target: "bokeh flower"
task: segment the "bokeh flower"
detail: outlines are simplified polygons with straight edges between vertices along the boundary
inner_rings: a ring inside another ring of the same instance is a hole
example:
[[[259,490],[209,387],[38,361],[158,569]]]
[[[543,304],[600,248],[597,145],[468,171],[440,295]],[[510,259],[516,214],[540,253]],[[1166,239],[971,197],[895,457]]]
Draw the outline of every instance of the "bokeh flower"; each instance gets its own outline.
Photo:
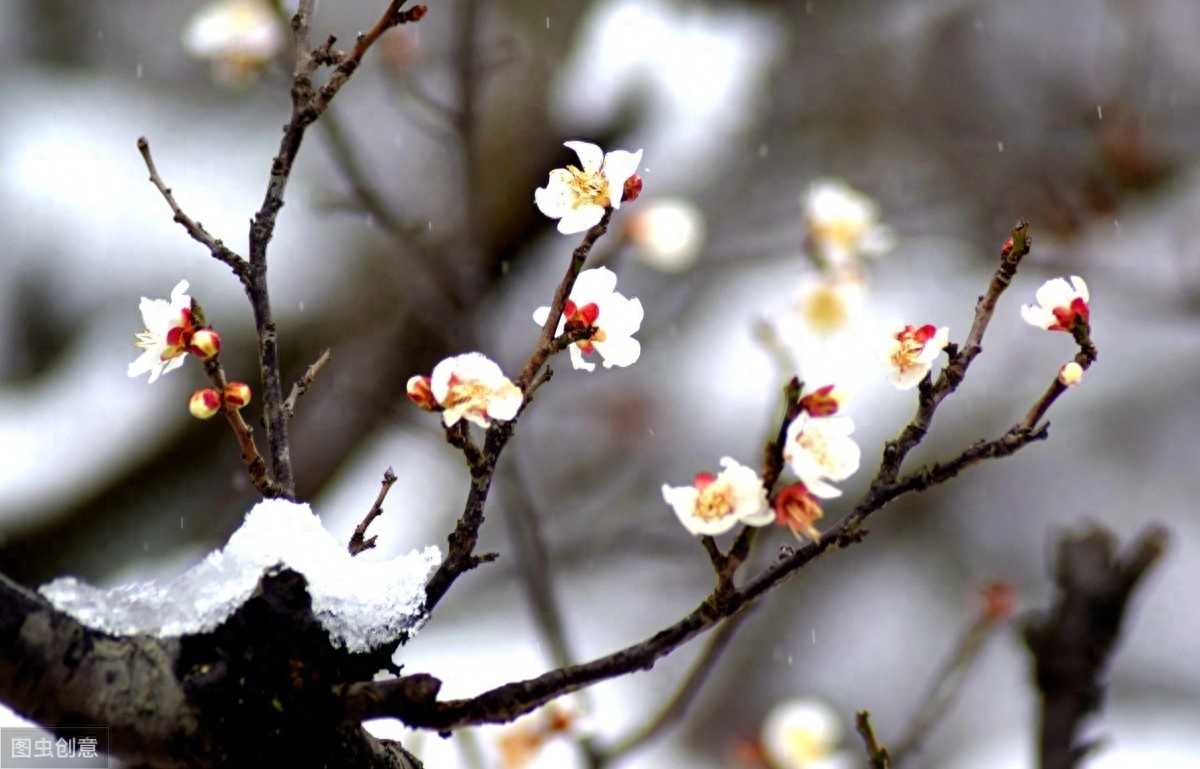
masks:
[[[685,271],[694,265],[705,241],[706,229],[704,216],[697,206],[683,198],[660,198],[642,202],[626,221],[624,233],[632,248],[632,255],[638,261],[660,272],[677,273]]]
[[[837,747],[842,737],[841,723],[836,713],[824,703],[811,699],[796,698],[777,703],[765,716],[761,731],[761,740],[767,761],[772,769],[848,769],[855,765],[852,756],[847,751],[838,751]]]
[[[854,266],[862,256],[875,256],[885,253],[893,247],[894,237],[890,229],[879,222],[880,214],[878,205],[868,196],[854,189],[840,179],[821,179],[812,183],[801,199],[810,242],[818,260],[823,266],[835,268]]]
[[[243,88],[253,82],[264,67],[284,46],[283,27],[268,3],[263,0],[217,0],[202,7],[191,17],[183,34],[183,47],[192,55],[212,62],[214,80],[223,85]]]
[[[854,429],[854,423],[850,417],[842,415],[815,417],[802,412],[788,427],[783,448],[783,458],[812,495],[823,498],[835,498],[843,493],[827,481],[841,482],[858,470],[861,459],[861,449],[850,436]]]

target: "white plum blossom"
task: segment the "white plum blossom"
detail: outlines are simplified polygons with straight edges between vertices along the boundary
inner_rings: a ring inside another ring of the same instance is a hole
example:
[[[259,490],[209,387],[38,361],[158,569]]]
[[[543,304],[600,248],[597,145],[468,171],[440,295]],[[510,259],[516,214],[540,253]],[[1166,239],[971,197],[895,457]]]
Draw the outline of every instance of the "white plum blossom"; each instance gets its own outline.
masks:
[[[683,198],[661,198],[640,203],[637,211],[627,220],[624,233],[632,247],[632,255],[640,262],[656,270],[667,273],[683,272],[694,265],[706,238],[706,227],[703,214],[692,202]]]
[[[724,456],[720,461],[723,470],[715,477],[708,473],[698,473],[691,486],[674,487],[664,484],[662,490],[664,499],[674,510],[684,527],[694,535],[714,535],[726,532],[740,522],[753,526],[765,526],[775,521],[775,512],[768,506],[766,492],[756,471]]]
[[[838,497],[842,492],[827,482],[844,480],[858,470],[861,459],[861,449],[850,436],[855,427],[851,418],[843,415],[815,417],[802,412],[788,427],[783,452],[784,459],[812,495],[826,499]]]
[[[430,392],[442,408],[444,423],[449,427],[464,419],[485,428],[491,424],[491,420],[508,421],[515,417],[523,401],[522,391],[506,377],[498,365],[480,353],[474,352],[445,359],[436,365],[430,377]]]
[[[140,307],[145,331],[136,334],[135,346],[144,352],[127,367],[128,376],[136,377],[149,372],[149,383],[153,383],[162,375],[174,370],[182,365],[186,357],[191,336],[194,330],[191,309],[191,297],[186,293],[189,285],[186,280],[182,280],[173,288],[169,300],[141,298]]]
[[[1087,324],[1089,320],[1089,291],[1085,282],[1080,276],[1072,276],[1069,283],[1065,278],[1055,278],[1044,283],[1036,292],[1037,305],[1023,305],[1021,309],[1022,318],[1029,324],[1048,330],[1058,330],[1072,332],[1079,323]]]
[[[761,731],[761,741],[764,753],[772,769],[849,769],[855,765],[854,758],[848,751],[838,751],[837,747],[842,737],[842,728],[838,717],[830,707],[816,700],[796,698],[778,703],[766,714]]]
[[[597,145],[580,141],[568,141],[563,145],[575,151],[579,157],[582,168],[572,166],[551,170],[547,186],[535,190],[535,202],[540,211],[550,218],[559,219],[558,230],[564,234],[584,232],[599,222],[607,208],[619,208],[626,181],[633,177],[641,160],[642,150],[632,153],[621,149],[605,154]]]
[[[931,369],[931,365],[948,343],[948,327],[937,328],[929,324],[916,327],[896,321],[888,327],[877,351],[879,358],[889,370],[888,381],[900,390],[910,389],[916,386]]]
[[[573,368],[594,372],[595,364],[585,360],[585,354],[598,353],[603,360],[605,368],[629,366],[640,358],[640,343],[631,336],[640,329],[644,314],[640,300],[627,298],[614,290],[618,278],[611,270],[603,267],[581,271],[573,287],[555,333],[590,327],[597,329],[590,338],[573,343],[569,348]],[[550,306],[541,306],[533,314],[533,321],[543,326],[549,318]]]
[[[214,78],[221,84],[237,87],[245,86],[253,81],[262,67],[284,47],[283,27],[268,3],[263,0],[217,0],[198,10],[191,18],[183,34],[183,43],[186,50],[194,56],[212,61]]]
[[[810,239],[820,261],[827,267],[853,267],[862,255],[876,256],[890,251],[894,244],[894,237],[890,228],[879,223],[879,207],[870,197],[854,189],[839,179],[821,179],[812,183],[802,198],[802,205]]]

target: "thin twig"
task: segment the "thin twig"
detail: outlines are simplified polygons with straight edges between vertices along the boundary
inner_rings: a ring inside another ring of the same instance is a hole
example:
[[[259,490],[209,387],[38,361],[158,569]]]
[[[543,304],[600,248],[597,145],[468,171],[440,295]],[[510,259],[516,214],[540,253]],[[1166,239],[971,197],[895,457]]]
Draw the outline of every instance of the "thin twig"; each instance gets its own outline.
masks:
[[[289,395],[283,405],[283,409],[288,418],[293,418],[296,404],[298,400],[309,388],[317,375],[331,359],[331,350],[327,348],[315,362],[308,368],[303,376],[295,382]]]
[[[893,762],[888,750],[879,744],[870,721],[870,715],[868,711],[864,710],[856,713],[856,730],[863,739],[868,759],[868,769],[889,769]]]
[[[155,166],[147,139],[139,136],[137,147],[150,174],[150,180],[160,192],[174,214],[174,221],[182,225],[189,236],[206,247],[214,258],[230,267],[244,286],[248,285],[248,265],[245,259],[232,251],[219,240],[214,237],[198,222],[189,217],[177,203],[170,188],[164,183]]]
[[[968,678],[968,673],[976,661],[986,642],[1003,625],[994,621],[984,613],[971,622],[949,655],[932,678],[930,688],[923,697],[918,711],[903,736],[894,742],[894,747],[890,752],[892,764],[900,767],[905,760],[918,750],[931,729],[940,721]]]
[[[917,415],[896,440],[889,442],[879,474],[857,506],[819,539],[773,562],[761,574],[721,601],[715,593],[705,598],[690,614],[641,642],[589,662],[554,670],[535,678],[506,684],[468,699],[415,703],[408,700],[402,688],[385,681],[365,683],[347,706],[381,716],[392,715],[415,727],[446,731],[475,724],[507,722],[560,697],[596,683],[652,667],[656,661],[722,621],[748,610],[775,588],[823,554],[861,541],[865,533],[860,524],[898,497],[945,482],[969,466],[988,458],[1006,456],[1048,435],[1046,424],[1031,431],[1018,424],[998,438],[973,444],[956,458],[897,477],[903,456],[923,438],[936,403],[961,382],[968,362],[978,353],[983,333],[1000,293],[1011,280],[1021,256],[1028,250],[1027,227],[1023,221],[1013,232],[1016,247],[1005,249],[1000,270],[978,305],[976,321],[968,338],[971,349],[951,352],[951,361],[935,383],[925,382]],[[567,293],[561,288],[536,350],[548,350]],[[473,480],[472,490],[482,486],[482,495],[476,495],[480,523],[489,474]],[[473,537],[478,533],[478,522],[468,523],[470,507],[459,524]],[[439,599],[448,587],[445,578],[426,593]],[[531,379],[541,364],[532,357],[522,377]],[[443,565],[451,580],[463,569]],[[451,553],[456,551],[455,535],[451,535]]]
[[[222,411],[238,441],[252,483],[264,497],[273,498],[283,496],[283,490],[270,476],[266,462],[259,452],[254,439],[252,428],[246,423],[239,410],[225,407],[222,403]],[[215,389],[223,396],[227,383],[227,379],[217,355],[203,362],[204,369]]]
[[[367,530],[371,523],[383,513],[383,503],[390,489],[398,479],[390,465],[384,472],[380,489],[374,503],[362,521],[358,524],[348,544],[348,551],[353,556],[375,547],[377,536],[373,535],[368,539],[364,538]]]

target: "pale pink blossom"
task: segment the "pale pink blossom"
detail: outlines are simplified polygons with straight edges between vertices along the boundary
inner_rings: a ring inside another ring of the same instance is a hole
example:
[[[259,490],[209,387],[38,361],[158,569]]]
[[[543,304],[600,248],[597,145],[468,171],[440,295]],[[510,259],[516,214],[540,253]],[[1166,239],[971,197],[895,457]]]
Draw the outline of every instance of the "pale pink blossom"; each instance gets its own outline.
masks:
[[[431,374],[429,387],[433,396],[444,410],[443,417],[446,426],[452,426],[463,418],[486,429],[492,420],[507,421],[514,418],[522,405],[523,397],[521,390],[506,377],[498,365],[480,353],[473,352],[445,359],[437,364]]]
[[[775,521],[775,512],[767,504],[767,495],[758,474],[751,469],[726,456],[719,461],[724,469],[716,476],[706,473],[697,474],[692,485],[675,487],[664,484],[662,490],[664,500],[671,506],[686,529],[694,535],[714,535],[726,532],[739,523],[762,527]]]
[[[535,190],[535,202],[540,211],[550,218],[559,219],[558,230],[564,234],[583,232],[598,223],[607,208],[619,209],[626,182],[635,174],[642,157],[642,150],[632,153],[621,149],[605,154],[597,145],[580,141],[568,141],[563,144],[574,151],[579,157],[582,168],[571,165],[550,171],[548,186]]]
[[[917,327],[897,322],[888,327],[878,350],[878,356],[889,370],[888,381],[900,390],[910,389],[916,386],[930,371],[932,364],[949,342],[948,327],[938,328],[929,324]]]
[[[183,365],[195,329],[191,308],[192,298],[187,294],[188,282],[182,279],[173,289],[169,300],[141,298],[140,310],[145,328],[143,332],[136,334],[135,346],[144,351],[137,359],[128,365],[127,374],[133,378],[149,372],[149,382],[153,383],[162,375]]]
[[[854,423],[850,417],[842,415],[815,417],[802,412],[788,427],[782,456],[813,496],[827,499],[840,496],[842,492],[826,481],[841,482],[858,470],[861,459],[861,449],[850,436],[854,429]]]
[[[579,274],[559,322],[556,333],[590,327],[596,328],[591,337],[574,343],[568,348],[573,367],[580,370],[593,371],[596,365],[585,359],[585,354],[597,353],[603,361],[605,368],[629,366],[640,358],[640,343],[631,336],[640,329],[644,314],[640,300],[627,298],[615,290],[617,277],[611,270],[602,267],[583,271]],[[549,317],[550,307],[542,306],[533,313],[533,321],[543,326]]]
[[[1069,283],[1065,278],[1055,278],[1044,283],[1036,292],[1037,305],[1022,305],[1021,312],[1023,319],[1030,324],[1048,330],[1073,331],[1078,323],[1088,324],[1089,320],[1089,291],[1085,282],[1080,276],[1072,276]]]

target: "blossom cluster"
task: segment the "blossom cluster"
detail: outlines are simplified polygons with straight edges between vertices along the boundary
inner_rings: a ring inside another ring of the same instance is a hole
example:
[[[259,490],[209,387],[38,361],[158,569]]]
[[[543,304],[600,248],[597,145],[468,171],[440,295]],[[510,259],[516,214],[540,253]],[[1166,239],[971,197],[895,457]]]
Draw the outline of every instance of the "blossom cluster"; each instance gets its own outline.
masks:
[[[820,536],[813,523],[823,517],[817,498],[826,499],[838,497],[842,492],[831,483],[844,481],[858,469],[862,452],[850,435],[854,428],[851,418],[837,413],[840,397],[831,384],[809,394],[800,400],[800,413],[788,426],[782,451],[783,458],[799,481],[783,488],[775,497],[774,508],[768,505],[768,491],[758,473],[729,457],[720,459],[723,470],[715,476],[705,472],[697,473],[691,485],[675,487],[664,484],[661,493],[686,529],[695,535],[713,535],[727,532],[736,525],[762,526],[774,523],[786,526],[798,537],[803,534],[816,541]]]

